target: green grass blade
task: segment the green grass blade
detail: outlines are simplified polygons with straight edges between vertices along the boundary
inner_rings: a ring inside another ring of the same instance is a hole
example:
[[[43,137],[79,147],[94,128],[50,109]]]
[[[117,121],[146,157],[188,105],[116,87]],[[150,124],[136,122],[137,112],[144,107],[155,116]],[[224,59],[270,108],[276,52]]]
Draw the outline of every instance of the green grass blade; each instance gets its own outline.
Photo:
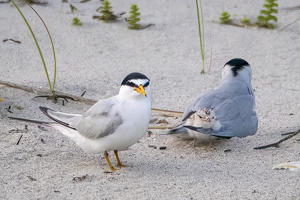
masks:
[[[54,78],[52,88],[53,92],[54,91],[56,80],[56,58],[54,46],[52,38],[48,29],[42,18],[40,16],[35,10],[34,8],[33,10],[33,7],[29,5],[31,8],[37,15],[41,20],[45,27],[47,31],[52,47],[53,52],[54,64]]]
[[[204,23],[203,16],[202,7],[201,0],[199,0],[200,10],[201,12],[200,13],[202,25],[201,28],[202,26],[202,36],[203,34],[202,41],[202,51],[201,55],[202,53],[203,67],[203,73],[204,71],[204,65],[205,61],[204,63],[205,55],[205,46],[204,37],[205,39],[204,34]]]
[[[201,73],[204,73],[204,46],[203,42],[204,40],[202,38],[203,27],[201,29],[200,19],[199,8],[198,4],[198,0],[196,0],[197,15],[198,21],[199,36],[200,40],[200,42],[201,56],[202,60],[203,68]],[[202,12],[201,3],[200,1],[201,14],[202,16]],[[203,24],[203,15],[202,17],[202,26]]]
[[[46,74],[48,81],[49,86],[52,93],[53,93],[53,91],[50,81],[47,69],[42,53],[36,38],[28,22],[23,14],[19,8],[15,3],[13,0],[11,0],[12,2],[15,6],[21,15],[28,27],[33,37],[39,52],[43,63]]]

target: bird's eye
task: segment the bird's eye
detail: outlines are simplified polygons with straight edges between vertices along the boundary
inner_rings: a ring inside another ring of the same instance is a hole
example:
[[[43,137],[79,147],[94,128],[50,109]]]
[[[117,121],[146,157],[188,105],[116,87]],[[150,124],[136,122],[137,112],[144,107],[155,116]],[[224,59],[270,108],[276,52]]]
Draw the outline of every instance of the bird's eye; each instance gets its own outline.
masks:
[[[146,82],[143,86],[144,88],[148,86],[149,84],[149,82]]]

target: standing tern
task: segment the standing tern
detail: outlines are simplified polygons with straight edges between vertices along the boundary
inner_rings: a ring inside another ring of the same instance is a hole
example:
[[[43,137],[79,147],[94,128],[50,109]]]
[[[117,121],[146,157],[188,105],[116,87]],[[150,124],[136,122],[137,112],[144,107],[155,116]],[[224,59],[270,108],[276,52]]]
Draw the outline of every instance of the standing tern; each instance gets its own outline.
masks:
[[[118,151],[123,150],[134,144],[143,137],[147,130],[149,125],[151,114],[151,95],[150,80],[143,74],[135,72],[127,75],[121,84],[119,94],[107,99],[100,100],[82,115],[80,114],[70,114],[54,111],[44,107],[40,107],[40,110],[53,121],[49,122],[36,120],[23,119],[10,117],[10,118],[29,122],[38,123],[55,129],[71,139],[86,152],[96,154],[103,153],[112,171],[116,171],[109,159],[107,152],[114,151],[118,163],[117,167],[123,167],[118,156]]]

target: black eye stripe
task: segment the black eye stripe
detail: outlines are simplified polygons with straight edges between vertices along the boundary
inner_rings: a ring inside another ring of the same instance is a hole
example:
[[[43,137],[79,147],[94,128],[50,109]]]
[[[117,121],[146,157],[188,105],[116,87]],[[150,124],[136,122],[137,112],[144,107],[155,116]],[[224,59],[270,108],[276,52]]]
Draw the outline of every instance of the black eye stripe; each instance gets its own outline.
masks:
[[[133,72],[135,73],[132,73],[126,76],[122,82],[121,85],[126,85],[130,80],[134,80],[143,79],[149,80],[150,79],[143,74],[137,72]]]
[[[148,86],[149,84],[149,82],[146,82],[143,86],[144,88]]]
[[[127,85],[131,87],[137,87],[138,89],[139,86],[132,82],[128,82],[130,81],[126,82],[126,86]]]
[[[134,87],[138,88],[139,86],[136,84],[132,82],[128,81],[128,83],[127,81],[125,85],[132,87]],[[148,86],[149,84],[149,82],[146,82],[143,86],[144,88]]]

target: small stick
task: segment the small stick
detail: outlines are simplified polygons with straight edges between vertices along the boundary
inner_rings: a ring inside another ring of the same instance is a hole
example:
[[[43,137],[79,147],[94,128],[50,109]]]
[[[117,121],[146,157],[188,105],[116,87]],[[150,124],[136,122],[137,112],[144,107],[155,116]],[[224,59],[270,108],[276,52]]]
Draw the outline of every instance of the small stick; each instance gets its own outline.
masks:
[[[7,107],[9,108],[6,108],[7,111],[11,113],[14,113],[10,110],[11,108],[11,106]]]
[[[280,29],[277,31],[281,31],[289,26],[293,24],[299,20],[300,20],[300,18],[291,23]]]
[[[233,23],[229,23],[229,25],[231,25],[239,27],[246,28],[248,26],[242,25],[241,25]]]
[[[151,110],[153,114],[161,114],[166,116],[181,117],[182,117],[183,113],[184,112],[182,112],[167,110],[152,108]]]
[[[148,127],[148,129],[171,129],[174,127],[168,126],[155,126],[151,127]]]
[[[274,147],[278,148],[280,143],[281,143],[293,137],[299,133],[300,133],[300,129],[297,131],[296,131],[292,134],[278,141],[278,142],[263,146],[253,148],[256,149],[265,149],[270,147]]]
[[[84,91],[81,95],[82,98],[85,94],[87,92],[85,91]]]
[[[20,43],[22,42],[12,39],[6,39],[2,41],[5,42],[9,40],[10,40],[16,43]]]
[[[19,145],[21,139],[23,135],[21,135],[16,145]]]
[[[5,85],[5,86],[17,89],[19,89],[29,92],[31,92],[39,95],[33,98],[42,97],[49,97],[50,99],[59,98],[65,98],[70,100],[82,102],[88,105],[94,105],[97,101],[98,100],[84,98],[57,91],[51,93],[51,91],[47,90],[46,91],[42,89],[28,86],[26,85],[18,84],[10,82],[8,82],[0,80],[0,85]],[[167,110],[152,108],[151,110],[153,115],[154,114],[158,114],[169,117],[182,117],[183,113],[184,112],[182,112]]]
[[[210,58],[209,69],[209,73],[210,73],[212,61],[212,45],[211,47],[211,51]]]
[[[281,134],[282,136],[287,135],[293,134],[295,132],[287,132],[289,133],[285,133]]]

